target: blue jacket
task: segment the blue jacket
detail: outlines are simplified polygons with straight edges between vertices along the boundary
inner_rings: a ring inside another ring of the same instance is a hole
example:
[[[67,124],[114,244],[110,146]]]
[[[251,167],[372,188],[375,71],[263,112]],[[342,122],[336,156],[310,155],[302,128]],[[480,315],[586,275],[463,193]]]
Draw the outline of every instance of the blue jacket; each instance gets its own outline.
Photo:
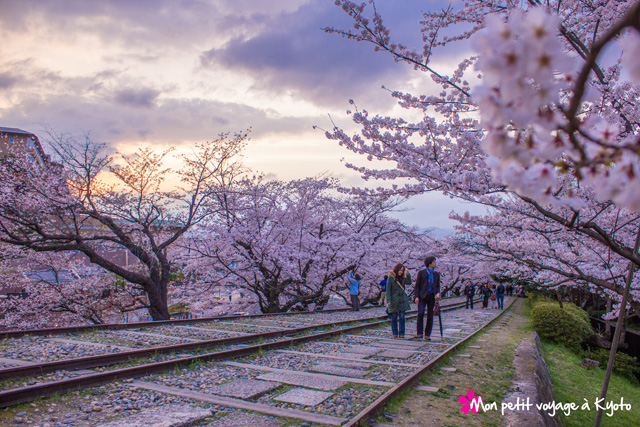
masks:
[[[347,276],[350,282],[350,294],[353,295],[358,295],[359,291],[359,281],[354,278],[353,274],[350,271]]]

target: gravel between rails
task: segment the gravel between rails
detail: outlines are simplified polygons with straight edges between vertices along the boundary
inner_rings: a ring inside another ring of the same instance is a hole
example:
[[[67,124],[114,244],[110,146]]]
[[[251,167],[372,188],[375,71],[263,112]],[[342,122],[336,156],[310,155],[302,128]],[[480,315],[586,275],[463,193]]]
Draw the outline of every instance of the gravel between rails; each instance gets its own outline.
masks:
[[[51,425],[92,426],[102,422],[138,412],[146,408],[172,403],[185,403],[210,408],[218,415],[234,411],[229,409],[151,391],[134,388],[125,381],[85,391],[70,393],[60,398],[51,398],[27,405],[25,409],[17,413],[10,408],[8,416],[0,419],[0,425],[30,424],[37,425]],[[207,387],[239,378],[255,378],[261,371],[226,366],[213,362],[209,363],[154,377],[153,381],[172,386],[180,386],[206,392]],[[385,392],[386,388],[349,383],[337,391],[328,399],[312,410],[319,412],[344,417],[354,416],[367,404]],[[320,358],[268,352],[252,358],[235,359],[241,362],[245,359],[251,363],[283,369],[302,371],[319,362]],[[367,371],[366,379],[397,382],[413,370],[408,367],[371,364]],[[304,324],[318,324],[346,320],[356,320],[363,317],[363,312],[340,313],[322,314],[318,322],[314,315],[314,323],[305,320]],[[309,410],[309,407],[271,400],[292,386],[283,387],[257,397],[254,401],[271,405]],[[377,334],[381,338],[389,339],[389,329],[366,330],[366,335]],[[199,328],[209,326],[214,329],[219,329],[230,321],[191,325]],[[298,351],[313,351],[314,342],[294,348]],[[385,313],[381,308],[366,311],[366,317]],[[256,324],[256,319],[245,319],[247,323]],[[152,333],[160,333],[161,329],[151,328]],[[402,359],[402,363],[414,363],[409,359]],[[310,425],[301,422],[290,425]],[[197,339],[195,334],[184,336]],[[368,341],[362,337],[362,345]],[[350,344],[357,343],[351,338]],[[268,319],[277,323],[278,319]],[[411,330],[411,322],[406,329]],[[452,343],[458,339],[451,337]],[[286,317],[287,323],[292,318]],[[89,347],[88,351],[97,349]],[[99,351],[104,353],[104,347]],[[179,333],[166,331],[173,334]],[[11,423],[5,424],[10,419]]]
[[[30,362],[42,362],[60,360],[74,357],[89,356],[102,354],[122,351],[116,347],[106,346],[97,346],[78,344],[62,343],[51,341],[45,337],[35,336],[14,339],[0,350],[0,357]]]

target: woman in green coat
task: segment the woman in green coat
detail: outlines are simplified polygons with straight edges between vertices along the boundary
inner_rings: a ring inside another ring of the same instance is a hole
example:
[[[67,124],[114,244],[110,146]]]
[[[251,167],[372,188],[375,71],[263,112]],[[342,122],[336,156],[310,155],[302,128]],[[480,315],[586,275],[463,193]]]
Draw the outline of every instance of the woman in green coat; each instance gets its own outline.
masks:
[[[404,339],[405,329],[405,312],[410,309],[410,301],[407,292],[411,284],[411,278],[409,273],[405,268],[402,263],[398,263],[393,270],[389,272],[387,282],[387,291],[388,310],[391,320],[392,333],[394,338],[399,337]]]

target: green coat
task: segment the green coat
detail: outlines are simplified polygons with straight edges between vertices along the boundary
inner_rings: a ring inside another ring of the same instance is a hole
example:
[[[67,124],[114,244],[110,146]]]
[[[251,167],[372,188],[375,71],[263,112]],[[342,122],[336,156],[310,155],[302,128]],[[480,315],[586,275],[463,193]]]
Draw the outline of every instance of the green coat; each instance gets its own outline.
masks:
[[[403,279],[402,287],[398,282],[393,271],[390,271],[388,275],[387,284],[387,291],[388,313],[405,312],[410,309],[410,303],[408,295],[406,291],[411,285],[411,278],[409,273]]]

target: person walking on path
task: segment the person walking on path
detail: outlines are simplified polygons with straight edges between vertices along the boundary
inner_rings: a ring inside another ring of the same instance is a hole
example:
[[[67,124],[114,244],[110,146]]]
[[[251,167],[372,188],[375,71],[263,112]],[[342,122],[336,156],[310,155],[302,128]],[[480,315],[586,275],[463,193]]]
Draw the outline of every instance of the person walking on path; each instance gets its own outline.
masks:
[[[385,306],[386,300],[386,293],[387,281],[388,277],[386,274],[383,279],[378,285],[381,292],[381,295],[379,305],[381,306]]]
[[[349,272],[347,276],[350,283],[350,292],[352,307],[352,311],[360,311],[360,305],[358,296],[359,292],[359,283],[361,276],[357,273],[354,278],[353,272]]]
[[[440,300],[440,273],[435,271],[436,265],[436,258],[432,256],[427,256],[424,262],[426,268],[419,272],[416,281],[414,289],[415,301],[418,306],[417,328],[416,339],[421,339],[424,331],[424,338],[430,340],[433,324],[434,308],[435,302]],[[426,327],[423,329],[424,316],[426,307],[427,311],[427,318]]]
[[[490,295],[490,290],[487,283],[482,283],[480,287],[480,292],[479,292],[482,296],[483,300],[482,301],[482,308],[484,309],[488,308],[489,297]]]
[[[473,301],[475,294],[475,285],[470,281],[472,280],[467,279],[466,281],[466,285],[464,288],[464,294],[466,297],[466,309],[467,309],[471,308],[473,311]]]
[[[505,286],[501,283],[497,286],[496,293],[498,308],[501,310],[505,309],[503,308],[505,293]]]
[[[494,284],[490,284],[492,285],[489,285],[489,293],[490,309],[496,309],[498,308],[497,299],[497,293],[496,288]]]
[[[402,263],[398,263],[393,270],[389,272],[386,285],[387,299],[388,303],[387,308],[391,321],[392,334],[394,338],[404,338],[405,332],[405,312],[410,309],[410,303],[408,295],[406,291],[407,287],[411,285],[411,278],[409,273],[405,268]]]

